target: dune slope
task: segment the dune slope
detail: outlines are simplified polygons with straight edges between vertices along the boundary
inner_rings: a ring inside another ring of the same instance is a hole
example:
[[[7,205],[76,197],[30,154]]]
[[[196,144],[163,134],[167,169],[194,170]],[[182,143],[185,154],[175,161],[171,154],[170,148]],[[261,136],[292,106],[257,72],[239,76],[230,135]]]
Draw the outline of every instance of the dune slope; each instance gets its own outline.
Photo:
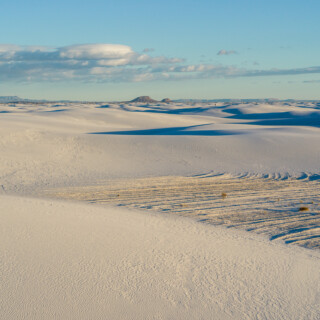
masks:
[[[24,198],[1,196],[0,265],[1,278],[0,297],[0,318],[5,319],[298,319],[319,319],[320,257],[318,253],[271,243],[264,239],[239,231],[214,228],[183,218],[148,214],[116,208],[105,208],[89,205]]]

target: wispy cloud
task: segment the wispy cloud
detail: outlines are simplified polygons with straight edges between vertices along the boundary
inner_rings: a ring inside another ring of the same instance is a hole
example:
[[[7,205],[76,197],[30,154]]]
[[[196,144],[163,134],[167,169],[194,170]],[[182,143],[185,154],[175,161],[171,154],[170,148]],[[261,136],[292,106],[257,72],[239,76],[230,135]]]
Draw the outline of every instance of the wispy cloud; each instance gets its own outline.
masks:
[[[241,68],[234,66],[228,66],[208,64],[188,64],[182,59],[174,57],[152,56],[146,53],[137,53],[130,46],[115,44],[85,44],[68,46],[56,48],[37,46],[21,46],[5,44],[0,46],[0,81],[23,81],[28,82],[51,81],[61,81],[65,80],[91,82],[133,82],[159,80],[175,80],[209,78],[259,77],[266,76],[296,75],[305,74],[315,74],[320,73],[320,66],[304,68],[262,70]]]
[[[312,74],[316,74],[320,73],[320,66],[316,66],[312,67],[300,68],[284,69],[280,69],[260,70],[249,70],[243,74],[245,75],[243,76],[255,76],[253,77],[260,76],[274,76],[291,75]]]
[[[312,83],[310,84],[315,83],[320,83],[320,80],[307,80],[303,81],[303,83],[307,83],[309,84]]]
[[[152,52],[156,50],[153,48],[146,48],[142,51],[145,53]]]
[[[217,54],[218,55],[229,55],[236,54],[238,53],[234,50],[225,50],[224,49],[220,50]]]

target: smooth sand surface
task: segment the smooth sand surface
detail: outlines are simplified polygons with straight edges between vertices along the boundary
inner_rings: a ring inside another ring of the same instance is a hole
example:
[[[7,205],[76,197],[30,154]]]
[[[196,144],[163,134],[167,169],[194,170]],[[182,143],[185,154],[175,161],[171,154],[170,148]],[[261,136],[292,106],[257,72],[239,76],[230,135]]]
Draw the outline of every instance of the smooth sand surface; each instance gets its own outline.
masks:
[[[1,225],[0,238],[1,301],[0,319],[319,319],[320,259],[318,252],[275,244],[247,233],[199,224],[188,219],[142,213],[118,208],[106,208],[90,205],[16,197],[0,196]]]

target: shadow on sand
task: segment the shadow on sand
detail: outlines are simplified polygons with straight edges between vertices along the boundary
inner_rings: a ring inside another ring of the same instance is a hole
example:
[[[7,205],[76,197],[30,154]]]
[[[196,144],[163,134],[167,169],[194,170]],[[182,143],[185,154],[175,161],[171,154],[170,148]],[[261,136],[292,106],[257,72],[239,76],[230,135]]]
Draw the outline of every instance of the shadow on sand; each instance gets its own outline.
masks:
[[[90,133],[90,134],[113,135],[142,135],[151,136],[155,135],[172,136],[217,136],[236,135],[246,133],[241,131],[229,130],[189,130],[191,129],[208,125],[209,124],[203,124],[205,125],[200,125],[181,127],[156,128],[154,129],[135,130],[121,131],[97,132]]]
[[[251,120],[245,124],[257,125],[278,126],[305,126],[320,127],[320,112],[314,112],[307,114],[296,114],[289,112],[281,112],[279,113],[266,113],[244,114],[237,114],[227,117],[230,119]]]

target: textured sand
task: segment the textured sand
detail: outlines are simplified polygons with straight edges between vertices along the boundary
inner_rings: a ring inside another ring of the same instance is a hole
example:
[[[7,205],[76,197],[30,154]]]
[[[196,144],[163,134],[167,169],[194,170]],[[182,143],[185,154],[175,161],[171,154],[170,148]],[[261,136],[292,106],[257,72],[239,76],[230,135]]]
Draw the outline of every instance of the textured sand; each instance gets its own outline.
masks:
[[[256,237],[249,233],[204,225],[188,219],[148,214],[116,208],[104,208],[90,205],[25,198],[0,196],[1,223],[0,228],[0,269],[1,275],[0,300],[0,319],[182,319],[319,319],[320,259],[318,252],[271,243],[266,239]]]
[[[82,200],[90,203],[105,204],[110,204],[160,212],[164,214],[174,214],[193,218],[200,222],[242,229],[266,235],[273,241],[278,240],[291,244],[312,248],[320,249],[320,181],[317,176],[310,176],[304,175],[294,178],[279,175],[275,176],[256,175],[232,176],[226,174],[216,175],[207,174],[198,176],[186,177],[163,177],[125,180],[127,179],[114,180],[92,186],[88,186],[47,190],[43,194],[52,197],[66,199]]]

